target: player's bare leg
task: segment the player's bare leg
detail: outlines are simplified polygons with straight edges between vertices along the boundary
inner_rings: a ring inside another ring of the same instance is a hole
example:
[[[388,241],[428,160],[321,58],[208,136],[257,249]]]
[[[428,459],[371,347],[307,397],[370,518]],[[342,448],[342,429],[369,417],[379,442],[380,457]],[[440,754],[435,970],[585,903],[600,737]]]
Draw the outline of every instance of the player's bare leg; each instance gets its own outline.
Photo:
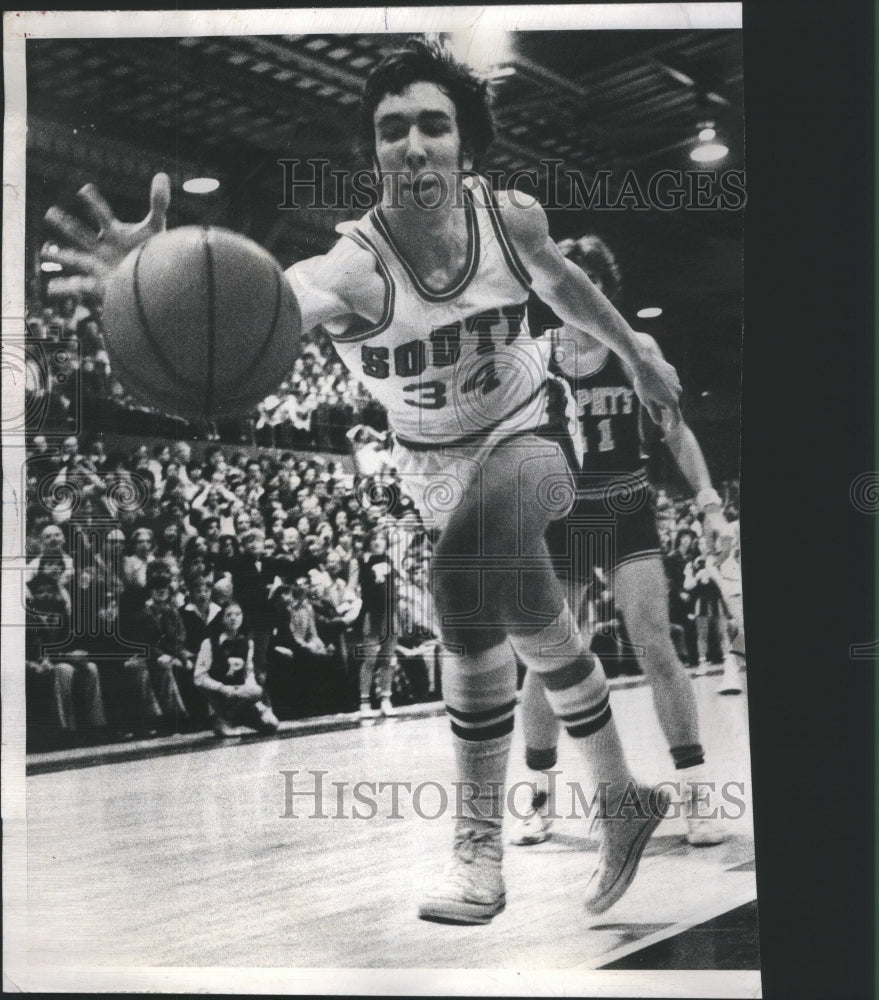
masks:
[[[525,745],[526,765],[531,772],[534,786],[531,802],[527,811],[520,816],[511,817],[509,837],[510,843],[521,846],[541,843],[549,836],[554,816],[552,769],[556,766],[560,724],[544,695],[543,684],[538,674],[530,670],[526,673],[520,696],[520,715]]]
[[[631,643],[640,650],[639,661],[652,688],[655,709],[681,783],[688,825],[687,842],[696,845],[713,845],[723,841],[724,835],[713,814],[711,788],[700,737],[697,707],[691,680],[676,654],[670,636],[667,606],[667,584],[660,560],[652,557],[625,563],[615,572],[615,600],[626,621]],[[522,691],[521,710],[526,740],[526,764],[546,781],[545,772],[555,764],[558,726],[548,715],[546,699],[539,677],[528,677]],[[528,824],[517,824],[511,835],[511,842],[524,845],[540,841],[528,835],[540,825],[537,819]]]
[[[441,536],[434,559],[434,589],[445,642],[464,651],[446,664],[444,689],[452,725],[460,785],[474,792],[457,823],[455,857],[442,882],[429,895],[419,914],[425,918],[484,923],[504,907],[501,832],[504,786],[513,724],[516,672],[504,635],[528,668],[541,673],[553,711],[560,716],[585,757],[593,783],[599,790],[599,825],[602,847],[598,866],[587,890],[587,908],[602,913],[622,895],[634,876],[643,847],[669,805],[666,797],[634,785],[611,714],[607,686],[601,664],[588,652],[573,625],[564,590],[556,578],[543,537],[549,520],[566,512],[553,507],[551,487],[564,484],[568,471],[559,446],[525,435],[494,450],[483,460],[481,482],[469,490]],[[619,805],[627,795],[635,798],[636,810],[621,819]]]
[[[725,838],[716,816],[716,806],[701,740],[697,706],[692,681],[678,658],[671,640],[666,575],[658,556],[625,562],[616,569],[614,592],[616,604],[624,617],[631,642],[641,650],[639,661],[651,687],[656,713],[670,750],[681,786],[688,826],[687,840],[690,844],[705,846],[721,843]]]

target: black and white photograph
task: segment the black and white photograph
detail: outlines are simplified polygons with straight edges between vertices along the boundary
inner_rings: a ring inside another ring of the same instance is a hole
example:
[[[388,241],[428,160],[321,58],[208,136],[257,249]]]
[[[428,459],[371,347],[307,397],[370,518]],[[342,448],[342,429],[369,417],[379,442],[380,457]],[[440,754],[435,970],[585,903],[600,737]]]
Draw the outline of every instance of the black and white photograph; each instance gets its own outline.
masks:
[[[22,991],[754,997],[762,996],[743,576],[741,446],[746,174],[742,9],[739,3],[4,14],[3,437],[3,686],[5,973]]]

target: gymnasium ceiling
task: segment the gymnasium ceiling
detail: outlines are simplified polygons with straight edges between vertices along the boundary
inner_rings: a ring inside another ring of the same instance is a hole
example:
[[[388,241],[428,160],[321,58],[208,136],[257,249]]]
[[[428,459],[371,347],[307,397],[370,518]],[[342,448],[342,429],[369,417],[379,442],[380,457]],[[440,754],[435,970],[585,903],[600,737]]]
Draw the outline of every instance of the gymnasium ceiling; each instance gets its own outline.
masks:
[[[207,174],[221,179],[220,192],[205,197],[176,194],[176,222],[213,222],[241,229],[271,248],[282,261],[324,250],[334,236],[333,226],[352,212],[277,212],[283,184],[278,158],[326,158],[337,170],[361,165],[353,150],[359,94],[364,80],[385,49],[397,47],[403,36],[339,35],[36,40],[28,42],[28,148],[33,200],[38,207],[71,194],[84,180],[95,180],[124,214],[142,215],[147,180],[159,168],[177,177]],[[741,33],[734,31],[594,31],[516,34],[494,86],[498,136],[486,167],[506,171],[531,168],[543,158],[563,160],[561,171],[579,171],[589,180],[597,169],[610,170],[616,184],[630,168],[644,184],[658,169],[695,170],[688,154],[700,123],[713,121],[731,150],[728,158],[712,169],[742,169],[744,144]],[[632,309],[664,295],[667,321],[710,305],[729,329],[730,349],[739,354],[741,296],[741,212],[575,212],[559,211],[549,214],[554,236],[578,235],[587,229],[605,236],[621,256]]]

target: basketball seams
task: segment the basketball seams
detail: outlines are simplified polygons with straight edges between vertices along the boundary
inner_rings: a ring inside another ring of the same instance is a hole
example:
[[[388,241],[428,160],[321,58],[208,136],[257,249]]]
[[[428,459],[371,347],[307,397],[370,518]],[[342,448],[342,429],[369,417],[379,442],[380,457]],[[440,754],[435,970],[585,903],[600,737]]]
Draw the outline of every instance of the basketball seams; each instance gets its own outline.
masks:
[[[274,271],[275,277],[276,293],[272,319],[252,362],[249,367],[240,378],[238,382],[245,385],[251,380],[256,373],[262,361],[262,357],[270,345],[275,335],[280,314],[283,294],[283,283],[286,279],[278,272]]]
[[[152,331],[147,317],[141,294],[139,272],[142,256],[147,244],[143,244],[138,251],[133,267],[132,288],[139,320],[145,337],[152,349],[155,359],[171,379],[186,383],[192,387],[197,387],[198,383],[180,376],[178,371],[168,358],[163,348],[159,343]]]

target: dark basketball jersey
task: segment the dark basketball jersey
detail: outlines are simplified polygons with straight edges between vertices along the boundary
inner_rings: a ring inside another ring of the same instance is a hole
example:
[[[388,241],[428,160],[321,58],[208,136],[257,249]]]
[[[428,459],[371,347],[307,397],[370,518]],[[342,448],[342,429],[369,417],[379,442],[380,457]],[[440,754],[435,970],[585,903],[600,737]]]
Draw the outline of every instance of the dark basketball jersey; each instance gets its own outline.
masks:
[[[569,396],[567,410],[577,422],[581,440],[582,472],[579,478],[580,494],[601,496],[611,482],[624,479],[629,486],[646,485],[645,457],[642,438],[642,427],[653,426],[649,415],[640,413],[642,408],[629,376],[620,358],[610,350],[595,369],[586,374],[572,375],[563,370],[556,360],[554,352],[550,371],[562,381]]]

